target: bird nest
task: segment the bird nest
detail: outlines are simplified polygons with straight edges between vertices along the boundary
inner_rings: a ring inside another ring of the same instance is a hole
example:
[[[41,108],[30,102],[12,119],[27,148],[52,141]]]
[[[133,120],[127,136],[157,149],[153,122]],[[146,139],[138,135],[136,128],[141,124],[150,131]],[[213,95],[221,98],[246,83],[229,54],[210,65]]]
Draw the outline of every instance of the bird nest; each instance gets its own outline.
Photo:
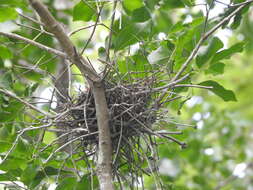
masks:
[[[154,104],[155,100],[155,93],[151,91],[155,81],[151,80],[145,80],[145,82],[128,83],[124,84],[124,83],[117,84],[108,82],[104,84],[106,91],[106,96],[109,112],[109,124],[110,128],[113,152],[113,174],[117,177],[118,181],[123,180],[128,180],[126,176],[134,172],[137,178],[144,173],[149,174],[158,168],[153,164],[153,161],[158,157],[156,149],[157,144],[156,141],[157,137],[167,138],[176,142],[183,146],[180,142],[168,135],[168,133],[154,131],[152,127],[155,122],[163,117],[158,107]],[[94,98],[90,89],[85,92],[82,92],[75,101],[70,103],[66,109],[62,110],[62,117],[59,119],[58,126],[65,127],[71,134],[69,141],[75,143],[75,147],[74,153],[80,153],[80,147],[82,151],[81,159],[86,161],[88,166],[90,166],[89,162],[97,160],[98,140],[98,130]],[[133,181],[133,176],[130,176],[131,181]]]

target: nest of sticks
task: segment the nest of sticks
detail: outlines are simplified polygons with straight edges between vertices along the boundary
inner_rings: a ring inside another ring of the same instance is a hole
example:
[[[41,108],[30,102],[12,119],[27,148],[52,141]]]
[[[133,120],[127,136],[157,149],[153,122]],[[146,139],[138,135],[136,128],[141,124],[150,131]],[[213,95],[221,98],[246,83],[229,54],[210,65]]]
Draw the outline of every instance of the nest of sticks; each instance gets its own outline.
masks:
[[[155,81],[149,80],[142,80],[142,82],[126,83],[122,83],[118,84],[109,82],[105,83],[106,93],[106,98],[110,115],[109,123],[111,134],[113,153],[113,172],[118,181],[127,181],[132,183],[145,173],[149,175],[157,169],[153,161],[158,159],[158,157],[156,149],[157,145],[156,141],[157,137],[165,138],[176,142],[182,146],[186,146],[172,137],[167,132],[155,131],[152,126],[163,117],[158,106],[154,104],[155,100],[155,95],[152,89]],[[81,159],[86,161],[88,167],[90,160],[96,160],[98,147],[98,130],[94,98],[90,89],[85,92],[82,92],[75,101],[68,104],[67,109],[62,110],[63,116],[57,126],[64,126],[72,133],[70,141],[75,143],[76,148],[74,152],[80,152],[80,147],[82,150],[82,154]],[[136,176],[131,176],[134,172]],[[125,177],[129,175],[129,178]]]
[[[140,89],[137,85],[116,86],[107,84],[106,87],[106,98],[108,106],[110,117],[109,124],[112,137],[112,143],[114,150],[117,146],[120,138],[124,133],[124,138],[127,138],[138,135],[137,131],[143,133],[147,132],[156,119],[154,110],[149,108],[149,103],[151,99],[151,93],[138,93]],[[85,129],[84,134],[91,134],[98,132],[98,128],[97,124],[94,98],[92,93],[89,91],[86,93],[81,94],[77,101],[74,105],[74,109],[71,110],[71,115],[73,119],[70,125],[72,129],[73,128],[81,127]],[[98,134],[95,134],[91,136],[84,137],[83,140],[84,145],[94,144],[98,144]]]

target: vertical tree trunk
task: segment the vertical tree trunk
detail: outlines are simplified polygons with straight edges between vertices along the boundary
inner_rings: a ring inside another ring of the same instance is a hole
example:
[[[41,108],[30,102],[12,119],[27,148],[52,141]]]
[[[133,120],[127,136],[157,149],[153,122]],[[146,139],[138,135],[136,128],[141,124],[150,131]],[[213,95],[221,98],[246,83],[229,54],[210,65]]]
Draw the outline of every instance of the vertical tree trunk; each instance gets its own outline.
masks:
[[[98,157],[97,170],[97,174],[99,181],[101,190],[113,190],[114,188],[112,182],[113,181],[112,176],[112,148],[110,132],[109,121],[109,113],[107,103],[106,101],[105,90],[102,83],[93,83],[93,93],[95,101],[96,111],[96,115],[98,124],[99,136],[99,148]]]

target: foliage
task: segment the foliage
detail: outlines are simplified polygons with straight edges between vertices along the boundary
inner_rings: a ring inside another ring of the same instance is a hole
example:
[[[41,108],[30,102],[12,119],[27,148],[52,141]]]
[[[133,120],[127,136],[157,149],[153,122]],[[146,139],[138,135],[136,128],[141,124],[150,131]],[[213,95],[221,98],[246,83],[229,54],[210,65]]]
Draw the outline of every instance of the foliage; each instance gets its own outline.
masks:
[[[55,1],[44,1],[52,14],[69,29],[74,32],[69,33],[79,52],[84,51],[84,56],[88,56],[94,66],[100,73],[105,68],[109,71],[108,76],[118,83],[121,81],[128,82],[145,79],[150,76],[155,76],[154,89],[160,89],[172,82],[187,76],[171,88],[164,88],[168,94],[162,97],[163,91],[160,91],[153,96],[161,97],[164,106],[160,112],[164,114],[164,119],[154,124],[156,129],[175,132],[182,131],[183,135],[173,135],[172,142],[154,138],[158,147],[160,170],[158,177],[154,171],[143,177],[145,189],[243,189],[250,188],[252,173],[252,154],[250,142],[251,138],[250,119],[253,114],[253,110],[247,106],[252,103],[249,95],[253,91],[248,87],[251,85],[252,67],[249,63],[252,58],[252,30],[253,26],[249,4],[247,4],[229,21],[223,22],[222,27],[234,32],[229,44],[225,43],[223,38],[210,34],[199,44],[205,34],[212,29],[237,8],[242,1],[238,0],[233,1],[234,7],[217,1],[205,1],[208,13],[204,15],[205,5],[199,5],[193,0],[125,0],[121,2],[105,1],[77,1],[69,3],[65,0],[62,7]],[[3,161],[0,165],[0,182],[7,182],[6,189],[21,189],[16,181],[20,182],[28,189],[47,189],[54,184],[57,189],[98,189],[98,177],[92,173],[96,163],[93,159],[77,161],[81,154],[69,154],[64,151],[57,151],[57,127],[53,126],[52,130],[23,130],[29,127],[40,127],[45,118],[42,114],[24,104],[20,99],[28,102],[44,112],[53,113],[58,111],[52,107],[56,92],[42,96],[43,92],[57,81],[56,74],[59,70],[59,64],[62,60],[49,52],[43,51],[37,47],[5,36],[0,34],[0,146],[0,157]],[[10,26],[7,30],[45,45],[59,49],[59,45],[49,31],[41,25],[25,0],[14,1],[0,0],[0,26]],[[84,83],[76,67],[72,65],[71,97],[77,97],[79,92],[73,85]],[[232,173],[237,163],[246,163],[249,175],[242,179]],[[129,171],[129,167],[123,167],[123,177],[140,176],[136,171]],[[224,8],[221,14],[208,18],[217,5]],[[132,185],[126,180],[122,184],[127,189],[137,186],[138,181],[133,177]],[[143,171],[152,169],[148,158],[143,165]],[[188,148],[182,149],[173,142],[187,142]],[[167,163],[168,171],[162,172],[163,163]],[[146,142],[137,142],[135,149],[139,149],[138,145]],[[186,62],[188,66],[180,72]],[[115,183],[116,187],[120,189],[120,183]],[[194,57],[187,62],[195,51]],[[207,89],[195,90],[194,87]],[[195,125],[200,129],[195,131]],[[137,152],[134,156],[138,160]],[[52,155],[54,159],[48,161]],[[192,105],[195,99],[199,100]],[[85,28],[77,30],[80,26]],[[242,35],[245,40],[240,40]],[[240,52],[246,52],[239,56]]]

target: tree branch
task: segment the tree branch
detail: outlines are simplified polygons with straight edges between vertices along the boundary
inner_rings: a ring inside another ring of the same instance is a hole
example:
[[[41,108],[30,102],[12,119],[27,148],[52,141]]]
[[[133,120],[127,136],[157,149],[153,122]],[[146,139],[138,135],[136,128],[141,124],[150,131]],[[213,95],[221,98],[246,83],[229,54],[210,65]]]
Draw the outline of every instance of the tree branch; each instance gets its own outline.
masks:
[[[60,51],[50,47],[44,45],[33,40],[31,40],[29,39],[16,34],[3,32],[0,32],[0,35],[6,36],[6,37],[18,40],[20,40],[32,45],[44,50],[49,51],[47,52],[52,53],[60,57],[67,58],[67,55],[64,53]]]
[[[193,50],[188,58],[185,62],[181,67],[175,76],[172,80],[173,81],[177,80],[184,71],[185,71],[187,67],[195,57],[197,55],[198,51],[205,40],[207,40],[210,35],[211,35],[219,28],[225,23],[228,21],[237,13],[250,3],[253,1],[248,1],[248,2],[243,4],[236,9],[231,13],[219,22],[219,23],[206,33],[204,34],[196,45],[196,46]]]
[[[42,22],[49,31],[54,34],[55,38],[56,37],[65,53],[67,54],[72,63],[74,63],[85,77],[90,79],[94,81],[100,81],[100,78],[98,74],[93,70],[90,67],[86,60],[85,60],[76,52],[76,48],[75,47],[71,41],[68,35],[67,35],[62,27],[52,15],[48,10],[45,5],[38,0],[29,0],[30,5],[33,7],[40,17]]]
[[[179,85],[175,85],[171,88],[184,87],[200,88],[207,89],[211,89],[214,87],[210,86],[206,86],[191,84],[177,84]]]
[[[30,108],[50,118],[51,118],[53,117],[54,116],[40,109],[24,100],[17,96],[12,92],[6,89],[4,89],[0,88],[0,92],[4,94],[17,100]]]

